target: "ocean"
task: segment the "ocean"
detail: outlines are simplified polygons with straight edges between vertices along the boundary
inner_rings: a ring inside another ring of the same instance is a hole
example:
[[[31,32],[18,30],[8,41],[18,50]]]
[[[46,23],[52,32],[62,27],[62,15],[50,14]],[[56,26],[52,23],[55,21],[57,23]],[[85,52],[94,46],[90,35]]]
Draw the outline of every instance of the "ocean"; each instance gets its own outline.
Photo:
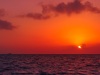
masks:
[[[100,75],[100,56],[99,54],[95,55],[97,54],[1,54],[0,57],[0,75]]]

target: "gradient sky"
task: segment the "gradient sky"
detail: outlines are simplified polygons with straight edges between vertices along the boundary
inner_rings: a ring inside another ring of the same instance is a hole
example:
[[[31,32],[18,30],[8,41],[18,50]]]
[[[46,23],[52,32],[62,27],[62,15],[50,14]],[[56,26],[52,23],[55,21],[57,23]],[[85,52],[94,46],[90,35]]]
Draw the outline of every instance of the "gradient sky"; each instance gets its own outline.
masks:
[[[37,54],[44,53],[51,53],[57,54],[61,53],[68,54],[77,54],[99,53],[100,55],[100,0],[0,0],[0,53],[36,53],[34,54],[39,53]],[[77,46],[78,46],[81,45],[82,47],[82,49],[78,49]]]

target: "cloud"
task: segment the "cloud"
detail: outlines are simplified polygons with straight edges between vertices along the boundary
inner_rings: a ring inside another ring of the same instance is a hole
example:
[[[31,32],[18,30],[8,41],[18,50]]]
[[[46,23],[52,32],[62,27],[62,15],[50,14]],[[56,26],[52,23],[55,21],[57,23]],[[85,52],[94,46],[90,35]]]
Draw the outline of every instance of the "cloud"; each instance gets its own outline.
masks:
[[[84,3],[82,2],[80,1],[82,0],[75,0],[72,2],[68,2],[66,5],[64,2],[60,3],[57,5],[56,6],[52,5],[42,5],[42,12],[40,13],[29,13],[25,15],[21,16],[22,17],[26,17],[40,20],[43,19],[48,19],[52,17],[53,16],[55,16],[61,14],[65,14],[70,15],[74,13],[75,14],[79,14],[85,11],[87,11],[95,13],[100,13],[100,9],[94,6],[89,2],[88,1]]]
[[[13,30],[13,29],[17,27],[13,26],[14,25],[10,22],[0,19],[0,30]],[[5,15],[5,9],[0,9],[0,17],[6,16]]]
[[[88,1],[84,3],[81,2],[81,0],[75,0],[72,2],[68,2],[67,4],[63,3],[61,3],[56,6],[51,6],[48,8],[54,12],[62,14],[63,13],[70,15],[68,14],[76,13],[76,14],[80,13],[84,11],[87,11],[95,13],[100,13],[100,9],[99,9],[96,7],[95,7],[89,2]],[[49,10],[44,10],[47,11]]]
[[[0,9],[0,17],[4,16],[5,14],[5,10],[4,9]]]
[[[0,30],[13,30],[15,27],[16,29],[16,27],[12,25],[13,24],[7,21],[1,20],[0,21]]]
[[[48,15],[49,16],[38,13],[28,13],[25,17],[29,17],[35,19],[39,19],[39,20],[43,19],[47,19],[51,17]],[[22,16],[24,17],[24,15]]]
[[[87,1],[84,6],[86,10],[87,10],[94,13],[100,13],[100,9],[94,6],[89,2]]]

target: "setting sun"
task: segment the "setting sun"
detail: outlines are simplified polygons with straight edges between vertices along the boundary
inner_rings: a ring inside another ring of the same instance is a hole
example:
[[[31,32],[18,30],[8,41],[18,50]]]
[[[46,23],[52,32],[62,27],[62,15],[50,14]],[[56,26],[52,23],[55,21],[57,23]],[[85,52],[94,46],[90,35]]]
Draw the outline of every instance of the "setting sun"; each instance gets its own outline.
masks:
[[[79,46],[77,47],[80,49],[83,47]]]

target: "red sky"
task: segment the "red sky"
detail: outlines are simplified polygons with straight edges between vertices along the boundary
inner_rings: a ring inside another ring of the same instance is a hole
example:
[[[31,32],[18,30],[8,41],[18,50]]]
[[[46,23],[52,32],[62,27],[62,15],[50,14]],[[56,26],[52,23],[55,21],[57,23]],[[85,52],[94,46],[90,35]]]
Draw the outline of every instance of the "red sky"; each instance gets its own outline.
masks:
[[[0,0],[0,53],[20,53],[42,54],[48,53],[51,54],[58,54],[62,53],[67,54],[92,54],[90,53],[100,54],[100,9],[100,0],[8,0]],[[82,46],[82,49],[78,49],[77,46],[80,46],[78,45]]]

